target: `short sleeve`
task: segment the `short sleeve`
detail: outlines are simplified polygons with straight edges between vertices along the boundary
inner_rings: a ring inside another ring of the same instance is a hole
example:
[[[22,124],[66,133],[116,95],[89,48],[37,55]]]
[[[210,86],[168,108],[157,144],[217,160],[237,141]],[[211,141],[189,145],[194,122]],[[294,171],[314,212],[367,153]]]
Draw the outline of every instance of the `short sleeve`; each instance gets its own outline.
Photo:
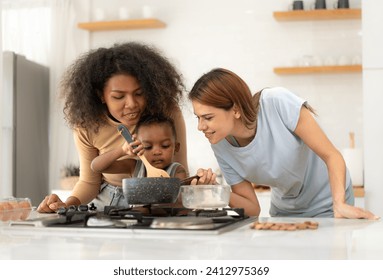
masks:
[[[268,110],[272,114],[278,114],[279,117],[285,125],[290,131],[294,131],[297,125],[299,119],[301,107],[305,104],[305,100],[293,93],[287,89],[282,87],[277,87],[275,88],[265,89],[263,92],[263,96],[261,100],[264,110]]]

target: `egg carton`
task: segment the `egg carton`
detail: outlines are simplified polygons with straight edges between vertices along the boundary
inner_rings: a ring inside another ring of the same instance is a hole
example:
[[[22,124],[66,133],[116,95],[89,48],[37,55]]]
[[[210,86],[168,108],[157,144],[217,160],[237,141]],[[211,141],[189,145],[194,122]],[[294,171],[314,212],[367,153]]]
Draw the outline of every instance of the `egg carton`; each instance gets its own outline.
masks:
[[[29,198],[18,198],[10,197],[12,198],[0,199],[0,221],[3,222],[22,220],[25,220],[29,215],[32,210],[32,206],[31,201]]]

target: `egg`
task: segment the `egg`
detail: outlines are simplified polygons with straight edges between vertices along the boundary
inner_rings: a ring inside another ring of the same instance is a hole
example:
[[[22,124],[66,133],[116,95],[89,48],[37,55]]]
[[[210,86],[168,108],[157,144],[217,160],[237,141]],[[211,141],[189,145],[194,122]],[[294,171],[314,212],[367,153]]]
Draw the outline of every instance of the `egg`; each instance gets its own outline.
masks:
[[[32,208],[31,204],[29,200],[26,199],[24,200],[19,201],[19,207],[21,211],[20,219],[22,220],[26,220],[31,212]]]
[[[9,221],[11,218],[11,214],[13,207],[6,201],[2,202],[0,202],[1,206],[2,204],[2,209],[1,214],[2,212],[1,219],[3,221]]]
[[[3,221],[3,213],[4,211],[3,202],[0,202],[0,221]]]
[[[19,220],[19,219],[21,215],[22,214],[20,208],[19,210],[19,205],[16,199],[13,199],[8,201],[9,205],[11,205],[12,208],[10,212],[10,220],[14,221]]]

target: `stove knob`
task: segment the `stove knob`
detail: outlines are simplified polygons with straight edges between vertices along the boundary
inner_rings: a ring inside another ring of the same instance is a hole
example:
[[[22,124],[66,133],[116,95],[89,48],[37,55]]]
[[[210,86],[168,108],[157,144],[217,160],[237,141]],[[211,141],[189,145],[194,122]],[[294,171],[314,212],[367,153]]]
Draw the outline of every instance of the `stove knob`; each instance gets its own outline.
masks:
[[[97,208],[94,204],[93,202],[91,203],[90,204],[89,210],[93,211],[97,210]]]
[[[72,213],[76,212],[77,208],[75,205],[70,205],[67,209],[66,213],[67,212],[68,213]]]
[[[70,205],[69,207],[68,205],[68,210],[76,210],[77,207],[74,205]]]
[[[64,207],[60,207],[57,211],[58,214],[63,215],[66,213],[67,209]]]
[[[78,211],[84,212],[88,211],[88,205],[79,205],[78,207]]]

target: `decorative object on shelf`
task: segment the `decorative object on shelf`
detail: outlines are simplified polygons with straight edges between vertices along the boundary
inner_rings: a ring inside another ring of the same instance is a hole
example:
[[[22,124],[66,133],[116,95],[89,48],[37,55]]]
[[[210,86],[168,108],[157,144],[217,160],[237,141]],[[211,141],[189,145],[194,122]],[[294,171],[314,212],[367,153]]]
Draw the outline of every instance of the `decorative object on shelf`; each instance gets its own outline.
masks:
[[[325,57],[324,61],[324,65],[329,66],[335,65],[336,60],[333,56],[329,55],[330,56]]]
[[[351,60],[348,56],[344,55],[341,55],[338,60],[338,65],[344,66],[345,65],[349,65],[351,64]]]
[[[148,5],[144,5],[142,9],[142,12],[143,18],[152,18],[153,16],[153,9],[152,7]]]
[[[326,0],[315,0],[314,7],[314,9],[326,9]]]
[[[99,8],[97,8],[94,13],[94,19],[97,21],[101,21],[105,19],[105,13],[103,9]]]
[[[349,0],[338,0],[338,1],[334,3],[334,8],[341,9],[348,9],[350,8],[349,4]]]
[[[308,54],[292,59],[290,64],[288,66],[297,67],[322,66],[333,66],[340,65],[338,66],[357,65],[361,65],[362,61],[360,55],[343,55],[343,54],[338,57],[336,57],[332,55],[328,55],[323,58],[319,55],[315,55]]]
[[[162,28],[166,27],[166,24],[158,19],[151,18],[149,19],[135,19],[127,20],[109,21],[87,22],[78,23],[78,28],[83,29],[90,31],[105,31],[114,30],[135,29],[139,29],[158,28]]]
[[[291,5],[291,9],[294,10],[304,10],[304,2],[302,1],[293,1]]]
[[[305,10],[283,11],[277,11],[273,13],[274,19],[281,21],[289,21],[310,20],[342,20],[357,19],[361,19],[361,9],[336,9],[332,10],[324,9],[316,9],[312,10]]]
[[[354,55],[352,58],[352,64],[355,65],[362,64],[362,59],[360,55]]]
[[[64,166],[61,170],[61,176],[60,185],[61,189],[68,190],[72,190],[75,184],[76,184],[79,179],[79,167],[75,165],[71,164],[70,165]]]
[[[124,7],[120,7],[118,11],[119,15],[119,19],[122,20],[126,20],[130,18],[130,12],[128,8]]]

